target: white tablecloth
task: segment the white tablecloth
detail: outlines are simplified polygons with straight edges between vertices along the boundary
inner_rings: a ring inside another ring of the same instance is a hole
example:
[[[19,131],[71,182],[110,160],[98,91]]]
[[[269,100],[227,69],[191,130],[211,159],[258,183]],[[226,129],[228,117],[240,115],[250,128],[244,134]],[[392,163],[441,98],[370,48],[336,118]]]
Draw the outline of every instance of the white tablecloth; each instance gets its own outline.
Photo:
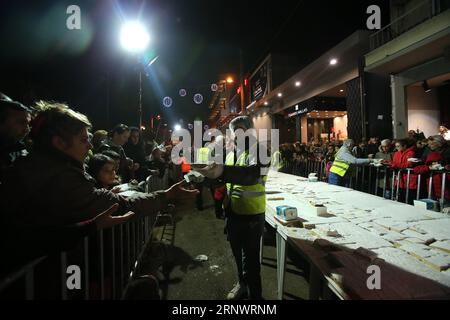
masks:
[[[334,243],[354,249],[362,247],[377,253],[378,257],[390,263],[403,269],[436,281],[450,287],[450,217],[445,214],[429,211],[350,189],[331,185],[321,182],[308,182],[306,179],[291,175],[271,171],[266,185],[267,195],[267,204],[266,219],[270,224],[274,224],[284,234],[290,237],[312,241],[319,238],[325,239]],[[274,218],[276,214],[276,207],[281,205],[289,205],[297,208],[299,217],[310,230],[284,227],[278,224]],[[323,202],[331,217],[319,217],[309,203],[310,200]],[[328,231],[334,231],[338,233],[339,237],[326,236]],[[284,198],[284,200],[270,200],[275,198]]]

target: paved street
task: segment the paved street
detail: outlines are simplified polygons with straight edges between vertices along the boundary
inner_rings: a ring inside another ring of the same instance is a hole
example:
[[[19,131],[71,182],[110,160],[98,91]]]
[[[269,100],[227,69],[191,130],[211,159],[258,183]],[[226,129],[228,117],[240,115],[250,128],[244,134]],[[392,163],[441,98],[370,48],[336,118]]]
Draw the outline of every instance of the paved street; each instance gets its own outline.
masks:
[[[175,231],[170,228],[165,229],[162,243],[154,243],[148,250],[142,266],[142,273],[157,273],[160,283],[163,299],[175,300],[179,299],[198,300],[219,300],[224,299],[236,280],[236,269],[231,250],[224,234],[224,222],[215,218],[214,209],[209,194],[204,192],[206,210],[199,212],[191,202],[178,207],[175,219]],[[268,225],[268,231],[265,238],[264,255],[262,267],[263,295],[265,299],[276,299],[276,262],[275,235]],[[301,268],[301,261],[289,251],[284,299],[308,299],[308,286]],[[158,227],[155,231],[154,236],[160,239],[164,228]],[[209,260],[201,262],[194,260],[198,255],[206,255]],[[296,260],[294,264],[291,259]]]

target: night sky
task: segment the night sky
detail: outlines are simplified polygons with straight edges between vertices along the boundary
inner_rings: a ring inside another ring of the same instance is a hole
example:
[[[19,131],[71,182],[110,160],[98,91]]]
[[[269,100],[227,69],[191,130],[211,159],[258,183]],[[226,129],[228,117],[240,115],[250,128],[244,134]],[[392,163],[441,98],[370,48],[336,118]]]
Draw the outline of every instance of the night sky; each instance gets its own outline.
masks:
[[[240,72],[240,50],[242,51],[243,73],[250,73],[269,52],[289,54],[297,57],[299,64],[294,71],[309,63],[356,30],[366,28],[366,7],[372,3],[382,6],[383,26],[388,20],[387,0],[381,1],[351,0],[307,1],[195,1],[191,0],[131,1],[94,0],[88,1],[21,1],[1,0],[0,17],[0,91],[26,104],[41,99],[65,102],[75,109],[87,114],[96,128],[108,128],[117,123],[137,125],[138,86],[138,69],[155,57],[160,56],[153,65],[145,70],[143,81],[143,95],[144,123],[148,125],[151,115],[162,114],[170,125],[182,119],[187,124],[195,119],[206,120],[209,113],[208,104],[211,94],[210,85],[227,75],[233,75],[237,80]],[[123,51],[119,43],[119,32],[122,21],[139,18],[147,27],[152,39],[148,51],[138,57]],[[81,30],[67,30],[66,25],[66,7],[76,3],[81,9]],[[171,96],[175,102],[170,109],[162,107],[163,96]],[[195,93],[202,93],[205,101],[200,105],[195,104],[192,98]],[[183,87],[189,94],[183,98],[179,97],[178,92]]]

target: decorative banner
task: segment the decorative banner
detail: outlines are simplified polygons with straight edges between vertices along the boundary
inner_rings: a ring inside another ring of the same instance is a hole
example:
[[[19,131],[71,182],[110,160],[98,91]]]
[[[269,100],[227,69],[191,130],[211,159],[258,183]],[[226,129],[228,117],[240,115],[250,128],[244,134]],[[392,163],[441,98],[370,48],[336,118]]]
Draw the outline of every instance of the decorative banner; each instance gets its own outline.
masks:
[[[193,124],[189,123],[188,125],[188,129],[191,130],[193,129]]]
[[[198,93],[194,95],[194,99],[193,99],[196,104],[201,104],[203,101],[203,96],[200,94]]]
[[[211,85],[211,91],[216,92],[218,89],[218,85],[214,83],[212,84]]]
[[[172,98],[167,96],[168,97],[164,97],[163,102],[164,107],[168,108],[172,106],[173,101]]]
[[[179,90],[179,94],[181,97],[185,97],[187,94],[186,90],[185,89],[181,89]]]

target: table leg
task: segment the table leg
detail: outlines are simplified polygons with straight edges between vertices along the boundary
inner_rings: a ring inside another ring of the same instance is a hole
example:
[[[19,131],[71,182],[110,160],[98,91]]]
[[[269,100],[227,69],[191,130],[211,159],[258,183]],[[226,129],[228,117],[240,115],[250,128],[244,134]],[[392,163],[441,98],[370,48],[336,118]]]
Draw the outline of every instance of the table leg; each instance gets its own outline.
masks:
[[[312,300],[317,300],[320,298],[321,284],[321,275],[319,270],[312,264],[310,264],[309,286],[309,299]]]
[[[277,298],[280,300],[284,299],[283,298],[284,286],[284,281],[286,265],[286,241],[277,231],[276,239],[277,237],[277,278],[278,290],[278,294]]]

